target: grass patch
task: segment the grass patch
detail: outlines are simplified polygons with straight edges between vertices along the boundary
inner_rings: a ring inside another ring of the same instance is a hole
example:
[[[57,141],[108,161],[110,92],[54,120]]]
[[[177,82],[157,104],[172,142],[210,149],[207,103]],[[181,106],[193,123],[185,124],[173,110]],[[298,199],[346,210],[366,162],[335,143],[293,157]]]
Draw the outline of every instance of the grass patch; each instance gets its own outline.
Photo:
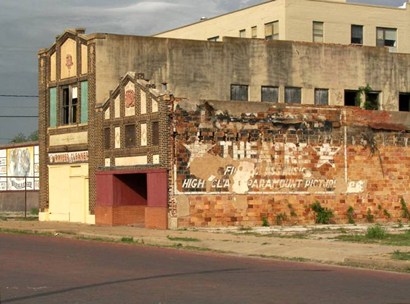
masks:
[[[167,236],[167,240],[168,239],[172,241],[185,242],[200,242],[200,240],[196,238],[186,237],[177,237]]]
[[[382,245],[403,246],[410,246],[410,229],[404,233],[395,234],[387,233],[383,228],[374,228],[378,226],[369,227],[367,232],[363,235],[355,234],[357,235],[340,235],[334,238],[341,241],[363,243],[377,243]]]
[[[403,260],[407,261],[410,260],[410,252],[402,252],[398,250],[397,250],[392,253],[392,258],[396,260]]]
[[[134,243],[134,241],[133,237],[122,237],[121,240],[121,242],[126,243]]]

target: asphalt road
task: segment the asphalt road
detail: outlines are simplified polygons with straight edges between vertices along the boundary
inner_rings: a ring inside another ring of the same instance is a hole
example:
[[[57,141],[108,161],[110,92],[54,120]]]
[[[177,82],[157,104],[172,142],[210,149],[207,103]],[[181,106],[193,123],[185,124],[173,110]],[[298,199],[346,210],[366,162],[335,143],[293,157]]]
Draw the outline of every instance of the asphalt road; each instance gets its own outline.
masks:
[[[395,304],[410,303],[410,275],[343,268],[302,263],[284,262],[195,253],[173,249],[154,248],[132,245],[36,236],[0,234],[0,280],[1,304],[10,303],[144,303],[315,303],[390,303]]]

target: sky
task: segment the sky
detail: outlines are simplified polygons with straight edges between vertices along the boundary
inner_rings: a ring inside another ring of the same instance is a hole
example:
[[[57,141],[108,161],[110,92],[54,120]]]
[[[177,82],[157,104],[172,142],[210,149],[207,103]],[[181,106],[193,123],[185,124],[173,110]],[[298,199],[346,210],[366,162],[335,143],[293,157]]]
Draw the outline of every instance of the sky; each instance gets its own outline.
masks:
[[[55,41],[55,37],[60,34],[66,29],[80,27],[86,28],[86,33],[102,32],[122,34],[149,35],[198,21],[202,17],[211,17],[263,2],[262,0],[113,0],[0,0],[0,144],[6,144],[20,132],[27,135],[38,129],[37,122],[37,117],[9,117],[13,116],[38,116],[37,81],[37,53],[40,48],[49,48]],[[355,2],[379,5],[401,6],[405,0],[351,0],[347,2]]]

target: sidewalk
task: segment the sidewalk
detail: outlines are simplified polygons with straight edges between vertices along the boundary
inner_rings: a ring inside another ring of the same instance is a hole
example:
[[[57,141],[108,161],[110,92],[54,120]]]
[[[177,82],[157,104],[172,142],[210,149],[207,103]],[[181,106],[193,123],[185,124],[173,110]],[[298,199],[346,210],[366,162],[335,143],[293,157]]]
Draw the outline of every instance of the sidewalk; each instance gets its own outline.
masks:
[[[396,250],[403,252],[410,252],[410,246],[387,246],[383,245],[354,243],[336,241],[332,239],[338,229],[353,229],[357,230],[366,229],[366,226],[326,226],[322,233],[318,226],[304,227],[263,227],[250,230],[226,229],[170,230],[153,230],[135,227],[106,227],[73,223],[8,220],[0,220],[0,232],[14,231],[21,231],[33,233],[47,233],[59,237],[73,237],[91,239],[102,239],[120,241],[132,240],[136,243],[153,246],[175,247],[181,249],[188,249],[202,251],[211,251],[242,256],[257,257],[302,261],[308,261],[327,264],[333,264],[403,272],[410,272],[410,261],[401,261],[392,259],[391,254]],[[315,230],[314,239],[303,239],[295,237],[289,237],[289,234],[299,234],[308,233]],[[265,234],[273,232],[288,235],[288,237],[274,237]]]

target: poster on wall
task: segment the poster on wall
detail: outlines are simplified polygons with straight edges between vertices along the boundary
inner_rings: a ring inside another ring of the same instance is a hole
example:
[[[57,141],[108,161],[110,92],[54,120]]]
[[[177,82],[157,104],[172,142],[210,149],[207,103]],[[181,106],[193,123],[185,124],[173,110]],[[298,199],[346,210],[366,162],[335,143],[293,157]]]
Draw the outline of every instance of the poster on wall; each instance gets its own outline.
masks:
[[[34,179],[29,177],[32,177],[34,173],[34,147],[33,146],[29,147],[25,147],[9,149],[7,151],[7,184],[7,190],[34,190]],[[27,179],[27,185],[25,182]]]

